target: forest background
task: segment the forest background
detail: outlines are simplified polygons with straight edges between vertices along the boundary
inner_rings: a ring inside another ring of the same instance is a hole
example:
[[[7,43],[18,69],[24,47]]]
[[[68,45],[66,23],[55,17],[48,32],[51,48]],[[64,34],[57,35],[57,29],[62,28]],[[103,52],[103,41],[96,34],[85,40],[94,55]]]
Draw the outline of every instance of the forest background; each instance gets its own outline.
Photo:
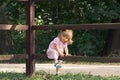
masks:
[[[110,23],[114,20],[120,20],[120,1],[118,0],[44,0],[43,1],[35,3],[35,25],[45,25],[64,24],[83,24],[102,23]],[[73,39],[74,43],[73,44],[69,46],[70,53],[73,55],[90,56],[99,56],[108,55],[108,53],[106,52],[110,52],[110,48],[109,47],[109,51],[107,51],[106,45],[110,44],[114,44],[114,40],[116,40],[117,39],[110,36],[109,35],[111,32],[111,30],[74,30],[74,35]],[[15,24],[24,25],[26,24],[25,13],[25,3],[22,3],[16,0],[0,0],[0,24]],[[0,53],[5,54],[22,54],[26,53],[25,38],[25,31],[2,31],[1,29],[0,34]],[[45,31],[41,30],[36,30],[35,35],[35,42],[36,54],[45,54],[46,51],[51,40],[53,40],[57,35],[60,30],[49,30]],[[120,31],[113,31],[112,29],[113,34],[120,34]],[[118,36],[117,35],[118,41],[120,40]],[[111,47],[112,47],[112,45],[108,46]]]

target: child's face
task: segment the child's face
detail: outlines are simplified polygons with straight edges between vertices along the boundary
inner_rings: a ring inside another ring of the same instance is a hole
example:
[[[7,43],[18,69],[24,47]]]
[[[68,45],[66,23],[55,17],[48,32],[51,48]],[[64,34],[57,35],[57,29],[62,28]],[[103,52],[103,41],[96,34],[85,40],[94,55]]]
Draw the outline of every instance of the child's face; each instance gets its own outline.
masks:
[[[67,37],[63,36],[62,35],[61,40],[63,43],[67,43],[69,40]]]
[[[72,32],[68,31],[64,31],[59,34],[60,40],[64,43],[68,43],[69,44],[73,42],[70,42],[72,37]]]

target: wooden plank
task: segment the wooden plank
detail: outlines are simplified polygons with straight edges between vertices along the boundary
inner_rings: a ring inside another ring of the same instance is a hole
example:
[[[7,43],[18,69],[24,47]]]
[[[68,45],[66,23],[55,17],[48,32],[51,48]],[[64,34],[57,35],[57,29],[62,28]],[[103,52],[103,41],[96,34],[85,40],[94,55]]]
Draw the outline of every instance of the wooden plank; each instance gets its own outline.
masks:
[[[10,55],[0,55],[0,61],[4,60],[8,60],[19,59],[27,59],[28,57],[28,55],[24,54],[14,54]]]
[[[65,61],[77,62],[78,61],[91,62],[112,62],[110,63],[115,62],[120,62],[120,57],[90,57],[76,56],[67,56],[65,57],[59,58]],[[34,60],[35,59],[37,59],[40,60],[38,59],[45,60],[50,60],[48,59],[46,54],[37,54],[33,55]]]
[[[33,57],[35,59],[48,60],[50,60],[46,57],[48,56],[44,54],[34,54]]]
[[[26,61],[26,74],[30,76],[34,76],[35,74],[35,59],[33,59],[33,54],[35,54],[35,32],[36,31],[32,30],[32,25],[34,24],[35,12],[34,4],[33,0],[29,0],[27,4],[26,2],[26,23],[29,27],[29,28],[26,32],[26,52],[28,55],[28,59]]]
[[[67,56],[60,59],[62,59],[68,61],[75,61],[73,62],[79,61],[92,62],[101,62],[106,63],[104,62],[109,63],[116,62],[120,62],[120,57],[89,57],[75,56]]]
[[[38,25],[33,25],[32,29],[35,30],[61,30],[68,29],[79,30],[83,29],[81,30],[88,30],[101,29],[120,29],[120,23],[98,23],[94,24],[69,24],[55,25],[42,25],[36,26]]]
[[[4,24],[0,24],[0,30],[28,30],[28,26],[26,25],[14,25]]]
[[[75,61],[73,62],[79,61],[92,62],[120,62],[120,57],[90,57],[76,56],[67,56],[60,59],[67,61],[73,61],[71,62]],[[0,61],[4,60],[8,60],[19,59],[28,59],[28,55],[26,54],[13,54],[11,55],[0,55]],[[44,54],[34,54],[33,57],[34,59],[39,60],[39,59],[42,60],[50,60],[46,57],[48,56]]]

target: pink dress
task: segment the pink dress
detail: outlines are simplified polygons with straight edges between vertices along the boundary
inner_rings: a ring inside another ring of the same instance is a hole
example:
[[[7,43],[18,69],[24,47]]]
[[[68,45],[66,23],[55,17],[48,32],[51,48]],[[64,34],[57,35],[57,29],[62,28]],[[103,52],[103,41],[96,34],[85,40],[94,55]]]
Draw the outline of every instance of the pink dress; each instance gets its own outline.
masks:
[[[59,55],[59,54],[56,50],[54,44],[60,45],[59,46],[60,49],[63,53],[64,51],[64,49],[67,45],[67,43],[64,43],[60,41],[59,37],[57,37],[52,41],[51,41],[47,50],[47,57],[50,59],[58,59]]]

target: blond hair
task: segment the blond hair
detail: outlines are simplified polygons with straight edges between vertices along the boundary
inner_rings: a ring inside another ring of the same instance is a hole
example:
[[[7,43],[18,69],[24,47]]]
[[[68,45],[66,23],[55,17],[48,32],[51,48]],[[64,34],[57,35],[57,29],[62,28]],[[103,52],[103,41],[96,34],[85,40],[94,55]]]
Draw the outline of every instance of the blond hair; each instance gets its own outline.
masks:
[[[72,38],[73,36],[73,31],[71,30],[67,30],[69,29],[62,31],[58,34],[58,37],[61,37],[59,38],[64,37],[68,39],[68,44],[72,44],[73,42]]]

